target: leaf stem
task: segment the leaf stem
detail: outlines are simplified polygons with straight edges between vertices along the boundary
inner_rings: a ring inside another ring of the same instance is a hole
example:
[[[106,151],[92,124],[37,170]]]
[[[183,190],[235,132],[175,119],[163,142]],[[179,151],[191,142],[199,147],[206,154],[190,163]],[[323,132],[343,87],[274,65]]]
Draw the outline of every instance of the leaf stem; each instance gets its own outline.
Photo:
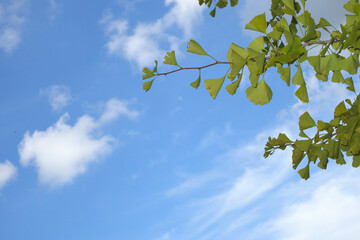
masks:
[[[163,75],[165,76],[169,74],[177,72],[183,70],[192,70],[196,69],[200,70],[206,68],[216,65],[221,64],[229,64],[229,65],[233,63],[229,62],[219,62],[217,61],[214,63],[203,66],[197,67],[185,67],[181,68],[168,72],[162,73],[158,73],[157,76],[161,76]]]

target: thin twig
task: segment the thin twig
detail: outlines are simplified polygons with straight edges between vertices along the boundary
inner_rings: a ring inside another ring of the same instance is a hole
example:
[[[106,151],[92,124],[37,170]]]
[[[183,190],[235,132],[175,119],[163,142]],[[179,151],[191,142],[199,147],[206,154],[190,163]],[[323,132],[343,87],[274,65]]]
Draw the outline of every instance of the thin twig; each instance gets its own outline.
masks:
[[[207,65],[199,67],[190,67],[180,68],[169,72],[163,73],[159,73],[156,75],[160,76],[163,75],[165,76],[169,74],[183,70],[200,70],[204,68],[206,68],[219,64],[231,64],[231,62],[217,62]]]
[[[157,76],[165,76],[179,71],[186,70],[199,70],[210,67],[215,65],[222,64],[232,64],[232,62],[219,62],[217,61],[214,63],[199,67],[183,67],[185,68],[180,67],[180,68],[169,72],[161,73],[157,73]],[[302,45],[303,49],[304,48],[308,46],[319,44],[320,45],[324,45],[328,44],[332,41],[333,42],[338,42],[341,40],[339,39],[332,39],[328,40],[320,41],[307,42]],[[268,56],[264,59],[268,60],[274,56]],[[283,55],[280,53],[275,56]]]

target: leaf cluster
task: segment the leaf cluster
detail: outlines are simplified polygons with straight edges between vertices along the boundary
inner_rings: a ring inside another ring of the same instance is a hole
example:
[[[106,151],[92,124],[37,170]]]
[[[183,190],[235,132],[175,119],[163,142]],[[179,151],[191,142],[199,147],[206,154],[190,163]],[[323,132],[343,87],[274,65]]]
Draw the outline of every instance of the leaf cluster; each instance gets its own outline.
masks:
[[[359,61],[360,47],[360,5],[358,0],[351,0],[343,6],[350,13],[346,15],[346,23],[337,29],[326,20],[322,18],[316,23],[310,12],[306,10],[306,0],[272,0],[271,9],[271,17],[267,19],[265,13],[255,16],[244,28],[258,32],[262,35],[256,38],[245,49],[232,42],[226,56],[228,61],[219,61],[209,54],[196,40],[189,40],[187,52],[208,57],[214,62],[198,67],[179,67],[174,51],[168,52],[163,63],[174,66],[178,69],[160,74],[157,69],[158,65],[157,60],[152,71],[147,68],[143,69],[143,79],[153,78],[143,84],[143,88],[147,92],[151,87],[155,78],[184,70],[198,70],[199,74],[195,81],[190,83],[191,87],[198,88],[202,82],[201,75],[203,69],[220,64],[227,64],[229,68],[224,75],[218,76],[202,81],[214,100],[228,79],[226,91],[233,96],[241,83],[244,69],[250,71],[249,79],[250,85],[245,92],[250,101],[258,105],[264,105],[271,101],[273,94],[265,75],[268,69],[275,68],[287,86],[298,85],[295,95],[306,104],[309,100],[306,81],[303,74],[302,65],[306,63],[313,67],[317,79],[324,82],[328,81],[331,75],[331,82],[345,84],[348,90],[355,93],[352,77],[343,77],[356,74],[360,65]],[[325,169],[329,158],[334,159],[340,164],[344,163],[342,151],[349,156],[353,156],[353,166],[358,166],[359,156],[355,145],[360,146],[358,122],[359,104],[359,98],[352,103],[347,99],[347,103],[351,106],[349,110],[339,105],[335,112],[334,118],[330,123],[317,122],[318,133],[311,139],[303,131],[317,125],[307,112],[299,118],[300,136],[306,139],[292,141],[283,133],[276,138],[270,138],[265,148],[265,157],[269,156],[277,149],[284,149],[289,146],[293,147],[293,165],[295,170],[304,157],[308,155],[308,164],[298,172],[306,180],[309,176],[309,163],[319,161],[318,166]],[[225,8],[228,4],[228,0],[199,0],[200,5],[215,6],[211,15],[215,16],[216,8]],[[318,54],[310,57],[309,52],[316,47],[318,48]],[[330,39],[321,40],[323,31],[329,33]],[[230,1],[231,6],[237,5],[238,1]],[[345,50],[349,53],[346,57],[342,55]],[[339,115],[340,108],[344,113]]]

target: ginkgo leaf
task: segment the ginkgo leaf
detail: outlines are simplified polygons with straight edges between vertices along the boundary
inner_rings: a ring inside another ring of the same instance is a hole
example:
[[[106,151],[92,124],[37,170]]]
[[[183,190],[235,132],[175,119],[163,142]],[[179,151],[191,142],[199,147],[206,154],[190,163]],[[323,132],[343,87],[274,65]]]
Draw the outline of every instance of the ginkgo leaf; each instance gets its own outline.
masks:
[[[296,73],[295,74],[292,79],[292,83],[298,85],[304,85],[305,83],[305,81],[303,75],[302,70],[300,65],[298,65],[298,69]]]
[[[232,61],[231,67],[231,71],[229,75],[228,76],[230,80],[234,80],[237,75],[240,71],[245,65],[246,64],[246,60],[239,55],[238,53],[233,50],[232,50],[230,54],[231,58],[230,56],[231,61],[229,60],[231,63]]]
[[[355,169],[356,168],[360,166],[360,156],[354,156],[353,159],[352,165]]]
[[[318,26],[317,24],[317,28],[327,27],[328,26],[332,26],[327,20],[321,17]]]
[[[246,29],[257,31],[266,34],[267,24],[266,20],[265,13],[264,13],[255,17],[247,24],[245,26]]]
[[[153,80],[144,82],[143,85],[143,90],[147,91],[145,92],[149,91],[154,81],[154,78]]]
[[[205,85],[205,87],[209,92],[212,98],[215,100],[224,82],[226,76],[223,76],[225,77],[214,79],[208,79],[204,81]]]
[[[301,85],[299,89],[296,91],[295,95],[304,103],[308,103],[309,101],[306,85],[304,84],[302,85]]]
[[[295,144],[296,147],[300,150],[304,152],[307,152],[309,149],[312,142],[312,140],[310,139],[306,140],[296,140],[294,144]]]
[[[230,0],[231,7],[233,7],[237,5],[238,4],[238,0]]]
[[[242,78],[242,74],[240,74],[240,75],[236,81],[231,83],[227,86],[226,85],[226,90],[227,90],[229,94],[234,95],[236,92],[238,88]]]
[[[197,79],[198,80],[196,80],[190,84],[193,88],[197,89],[199,87],[201,80],[201,73],[199,70],[199,75]]]
[[[306,167],[298,171],[298,173],[301,177],[302,178],[306,180],[310,177],[309,165],[309,163]]]
[[[335,109],[334,113],[334,117],[338,117],[347,112],[347,111],[344,101],[340,102],[342,103],[339,103]]]
[[[175,51],[170,51],[172,52],[167,52],[167,54],[164,58],[164,62],[162,63],[172,65],[179,66],[176,60]]]
[[[304,152],[297,148],[296,147],[293,151],[292,156],[292,163],[293,169],[296,169],[305,156]]]
[[[341,71],[333,71],[332,82],[340,83],[340,82],[344,83],[345,82],[345,78],[344,80],[342,73],[341,75]]]
[[[226,7],[228,3],[228,1],[226,0],[219,0],[216,5],[217,7],[222,8]]]
[[[289,66],[285,68],[280,68],[278,69],[278,73],[281,74],[281,79],[286,82],[287,86],[290,86],[291,74],[290,70],[290,66]]]
[[[144,67],[142,71],[142,72],[146,74],[142,75],[142,79],[144,80],[155,76],[155,75],[149,68],[145,67]]]
[[[201,46],[194,40],[190,40],[188,44],[187,52],[188,52],[200,55],[205,55],[209,56]]]
[[[308,112],[306,112],[302,114],[299,119],[299,128],[300,130],[304,130],[316,126],[316,124],[314,120],[312,118]]]
[[[350,92],[351,91],[355,93],[355,90],[353,81],[352,77],[347,78],[345,80],[345,84],[349,85],[348,86],[347,88]]]
[[[249,48],[250,48],[259,52],[264,49],[264,43],[265,45],[264,38],[265,37],[258,37],[249,44]]]
[[[272,92],[271,88],[268,86],[263,78],[257,85],[256,87],[252,86],[247,89],[246,92],[248,99],[252,102],[257,105],[263,105],[269,103],[272,98],[273,93]]]

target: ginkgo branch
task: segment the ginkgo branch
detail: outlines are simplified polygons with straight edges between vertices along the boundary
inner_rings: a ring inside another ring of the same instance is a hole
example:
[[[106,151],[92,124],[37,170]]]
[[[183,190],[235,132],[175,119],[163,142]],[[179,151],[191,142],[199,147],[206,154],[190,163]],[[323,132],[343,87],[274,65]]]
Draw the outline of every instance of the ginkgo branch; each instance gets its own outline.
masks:
[[[199,67],[183,67],[185,68],[179,67],[181,68],[168,72],[162,73],[158,73],[157,76],[165,75],[163,76],[165,76],[169,74],[177,72],[183,70],[199,70],[210,67],[215,65],[222,64],[233,64],[230,62],[218,62],[217,60],[217,62],[203,66]]]

